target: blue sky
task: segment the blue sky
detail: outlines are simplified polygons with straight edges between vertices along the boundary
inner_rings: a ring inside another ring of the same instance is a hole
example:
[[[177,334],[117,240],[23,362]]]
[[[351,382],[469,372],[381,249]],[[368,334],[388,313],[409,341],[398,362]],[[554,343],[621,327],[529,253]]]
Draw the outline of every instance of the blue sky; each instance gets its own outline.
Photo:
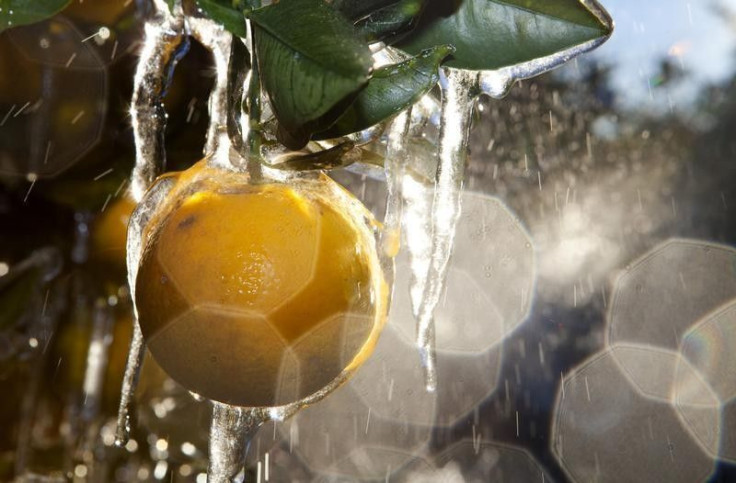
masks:
[[[616,30],[613,37],[593,55],[617,67],[613,75],[614,86],[619,93],[626,92],[626,96],[618,96],[624,106],[644,103],[653,108],[660,108],[671,101],[675,106],[686,107],[703,83],[723,81],[733,75],[736,56],[736,0],[600,0],[616,21]],[[650,93],[649,84],[657,73],[659,63],[663,57],[668,57],[691,73],[690,78],[676,88]],[[719,5],[734,16],[725,16],[714,8]]]

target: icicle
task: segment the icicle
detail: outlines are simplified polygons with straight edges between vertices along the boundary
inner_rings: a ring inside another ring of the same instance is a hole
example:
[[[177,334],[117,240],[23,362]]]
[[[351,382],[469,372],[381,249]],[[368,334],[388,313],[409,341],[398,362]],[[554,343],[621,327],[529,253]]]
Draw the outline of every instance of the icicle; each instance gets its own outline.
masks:
[[[128,441],[130,437],[131,425],[130,415],[133,397],[138,382],[138,378],[145,350],[145,347],[141,330],[136,318],[134,324],[132,337],[127,358],[121,391],[121,398],[118,409],[117,426],[115,441],[116,446],[123,447]]]
[[[188,18],[188,24],[193,36],[212,53],[215,62],[216,80],[209,97],[209,113],[210,119],[204,151],[211,165],[226,169],[231,169],[230,158],[230,149],[231,145],[228,133],[228,125],[229,101],[228,97],[229,65],[233,41],[233,36],[220,25],[211,20],[203,18]]]
[[[135,201],[140,201],[144,194],[155,178],[163,169],[165,164],[164,131],[167,117],[162,100],[171,79],[171,73],[177,61],[188,49],[188,39],[184,32],[184,18],[181,6],[177,5],[175,9],[176,14],[172,14],[164,0],[154,0],[155,14],[145,23],[145,38],[136,70],[131,108],[130,110],[135,141],[136,153],[136,161],[131,180],[131,193]]]
[[[249,442],[263,423],[270,419],[268,411],[261,408],[243,408],[217,402],[213,402],[213,411],[209,439],[209,463],[207,481],[219,483],[226,482],[243,481],[237,477],[244,471],[245,458]]]
[[[446,82],[443,86],[443,93],[437,171],[432,209],[432,237],[430,262],[417,319],[417,342],[425,371],[427,389],[433,392],[436,388],[436,375],[434,345],[434,312],[442,293],[448,263],[453,247],[455,227],[460,211],[460,197],[467,154],[467,145],[473,102],[477,92],[478,74],[470,71],[448,69]]]
[[[130,295],[133,302],[134,327],[123,379],[117,420],[116,445],[122,446],[128,441],[131,429],[130,418],[130,411],[145,350],[145,346],[140,326],[138,322],[138,316],[135,304],[136,277],[143,248],[143,233],[157,207],[162,203],[175,183],[174,179],[162,179],[145,195],[132,215],[129,224],[126,251],[126,257]]]
[[[392,259],[398,252],[400,246],[402,203],[402,179],[404,175],[408,155],[406,144],[411,118],[411,107],[397,116],[391,123],[388,129],[388,140],[386,158],[384,166],[388,192],[386,210],[383,230],[381,234],[380,247],[382,251],[382,259],[391,266],[383,267],[387,276],[392,275],[393,269]],[[387,281],[391,286],[393,282],[393,275]]]
[[[606,41],[609,37],[601,37],[549,55],[498,69],[480,72],[480,91],[494,98],[501,98],[505,96],[516,81],[534,77],[560,66],[580,55],[596,48]],[[605,10],[594,0],[580,0],[591,13],[608,29],[613,29],[613,20]]]
[[[418,319],[419,309],[421,304],[430,263],[432,238],[431,233],[432,202],[431,191],[425,184],[410,175],[405,175],[402,180],[403,215],[402,219],[403,227],[403,241],[409,255],[410,265],[410,298],[414,317]]]

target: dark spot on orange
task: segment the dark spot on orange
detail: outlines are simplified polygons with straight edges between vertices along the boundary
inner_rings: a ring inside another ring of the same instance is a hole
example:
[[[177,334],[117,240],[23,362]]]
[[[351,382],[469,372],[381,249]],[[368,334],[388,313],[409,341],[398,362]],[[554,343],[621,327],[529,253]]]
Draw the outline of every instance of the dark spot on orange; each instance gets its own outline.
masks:
[[[183,229],[189,227],[194,224],[195,220],[196,222],[196,216],[192,215],[181,221],[178,225],[178,229]]]

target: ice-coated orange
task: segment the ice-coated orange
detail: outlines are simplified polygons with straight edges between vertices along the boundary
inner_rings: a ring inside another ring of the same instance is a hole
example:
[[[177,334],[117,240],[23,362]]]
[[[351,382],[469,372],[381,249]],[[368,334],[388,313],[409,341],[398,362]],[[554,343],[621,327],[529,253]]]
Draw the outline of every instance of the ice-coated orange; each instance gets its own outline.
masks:
[[[200,188],[187,190],[149,230],[136,282],[136,302],[142,331],[153,357],[170,376],[186,388],[213,400],[246,407],[273,407],[299,401],[331,383],[342,371],[356,368],[372,351],[384,320],[386,292],[372,233],[366,222],[370,213],[327,177],[314,180],[261,184],[201,183]]]

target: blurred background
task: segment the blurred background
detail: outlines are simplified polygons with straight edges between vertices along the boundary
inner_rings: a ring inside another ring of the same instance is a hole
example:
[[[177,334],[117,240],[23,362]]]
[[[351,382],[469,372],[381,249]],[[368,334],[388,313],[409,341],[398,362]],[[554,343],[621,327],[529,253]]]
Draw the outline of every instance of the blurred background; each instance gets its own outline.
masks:
[[[406,254],[400,251],[391,318],[374,355],[348,385],[286,423],[266,423],[250,446],[248,477],[265,481],[576,481],[736,482],[736,132],[736,0],[607,0],[604,4],[617,24],[613,37],[599,49],[549,74],[519,83],[504,100],[479,100],[474,119],[462,214],[446,290],[437,317],[439,388],[435,396],[424,393],[418,357],[415,353]],[[145,0],[76,0],[54,19],[0,33],[0,471],[0,481],[202,481],[206,465],[209,408],[167,378],[151,359],[146,359],[137,396],[137,427],[123,450],[113,447],[114,418],[131,329],[130,299],[125,282],[125,229],[133,204],[126,197],[127,179],[135,158],[128,111],[134,70],[148,4]],[[184,169],[200,158],[208,121],[207,100],[214,74],[208,52],[194,42],[177,68],[166,101],[168,170]],[[352,170],[337,170],[332,174],[381,217],[385,202],[385,183]],[[431,196],[428,185],[416,182],[420,196]]]

